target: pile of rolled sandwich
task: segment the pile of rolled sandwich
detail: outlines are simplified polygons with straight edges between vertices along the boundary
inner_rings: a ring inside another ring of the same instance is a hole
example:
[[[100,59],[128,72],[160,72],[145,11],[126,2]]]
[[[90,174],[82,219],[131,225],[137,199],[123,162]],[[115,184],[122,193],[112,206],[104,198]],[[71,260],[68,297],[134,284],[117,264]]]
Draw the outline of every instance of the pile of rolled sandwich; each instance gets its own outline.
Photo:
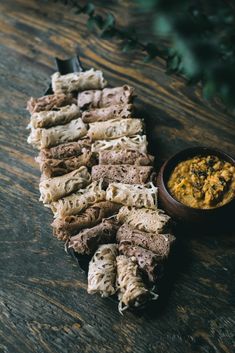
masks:
[[[52,224],[54,237],[67,242],[69,248],[78,254],[90,256],[88,276],[88,293],[98,293],[102,296],[118,295],[120,312],[130,307],[137,307],[157,298],[157,294],[151,289],[159,277],[160,270],[168,257],[175,238],[172,234],[170,217],[158,208],[157,188],[154,184],[153,156],[148,153],[143,120],[133,117],[133,107],[134,89],[127,85],[108,89],[102,71],[91,69],[86,71],[62,75],[58,72],[52,75],[52,84],[53,94],[28,100],[27,108],[31,115],[29,126],[30,132],[27,142],[40,151],[36,159],[42,174],[39,186],[41,202],[53,212],[54,218]]]

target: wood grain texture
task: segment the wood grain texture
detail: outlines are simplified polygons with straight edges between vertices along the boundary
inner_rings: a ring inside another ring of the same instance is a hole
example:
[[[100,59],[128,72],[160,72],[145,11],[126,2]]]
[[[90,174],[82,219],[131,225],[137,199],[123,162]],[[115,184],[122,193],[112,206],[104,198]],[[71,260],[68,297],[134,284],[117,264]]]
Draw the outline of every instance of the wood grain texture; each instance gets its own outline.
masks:
[[[71,258],[65,254],[63,244],[53,238],[50,226],[52,215],[39,202],[38,182],[40,173],[34,160],[35,153],[26,142],[28,132],[25,128],[29,117],[25,110],[25,105],[29,96],[41,96],[47,86],[54,69],[53,56],[64,58],[74,54],[77,46],[85,67],[101,68],[112,86],[126,83],[136,86],[138,115],[146,119],[147,131],[151,150],[156,156],[158,166],[169,156],[183,148],[201,144],[221,148],[226,152],[234,154],[235,118],[216,103],[210,105],[201,98],[200,91],[185,86],[183,78],[166,76],[164,72],[164,62],[159,59],[147,64],[142,63],[143,53],[137,51],[131,57],[120,52],[119,45],[115,40],[104,41],[89,33],[85,25],[87,17],[76,15],[61,5],[55,5],[53,1],[21,0],[0,0],[0,101],[1,127],[0,131],[1,147],[0,165],[1,179],[0,191],[1,219],[0,258],[0,352],[9,353],[79,352],[84,353],[112,352],[139,353],[219,353],[231,353],[235,351],[235,288],[234,284],[235,254],[235,234],[191,234],[178,231],[178,245],[170,260],[160,291],[160,299],[145,311],[137,313],[127,312],[122,316],[118,313],[116,301],[86,295],[86,278]],[[131,19],[143,22],[132,3],[124,1],[110,1],[106,7],[113,12],[122,26]]]

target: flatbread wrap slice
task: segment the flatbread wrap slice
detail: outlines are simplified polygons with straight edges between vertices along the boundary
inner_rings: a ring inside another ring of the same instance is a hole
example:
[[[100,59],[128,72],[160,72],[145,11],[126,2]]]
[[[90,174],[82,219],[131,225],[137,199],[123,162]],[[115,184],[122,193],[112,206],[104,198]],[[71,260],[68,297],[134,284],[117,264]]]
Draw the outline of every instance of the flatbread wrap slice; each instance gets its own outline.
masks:
[[[102,140],[93,142],[91,149],[93,152],[98,153],[101,151],[112,150],[117,150],[119,151],[125,149],[130,149],[138,151],[142,153],[147,153],[147,147],[148,143],[147,142],[146,135],[136,135],[131,137],[127,137],[125,136],[117,139],[109,140]]]
[[[163,261],[167,259],[169,255],[172,246],[176,238],[171,234],[151,233],[139,230],[131,227],[125,222],[117,231],[117,241],[120,243],[125,243],[134,246],[140,246],[145,249],[149,250],[154,253],[157,257],[157,261]]]
[[[76,253],[83,254],[92,255],[97,250],[100,245],[104,244],[115,243],[116,237],[116,233],[118,229],[118,224],[112,219],[103,219],[101,223],[91,228],[87,228],[82,230],[76,235],[71,238],[69,242],[68,247],[73,249]]]
[[[46,128],[58,125],[68,124],[71,120],[81,117],[80,109],[74,104],[71,105],[67,105],[67,106],[60,107],[56,110],[46,111],[36,112],[31,115],[31,117],[29,127],[38,128]]]
[[[141,151],[136,150],[126,149],[122,149],[118,150],[114,149],[115,150],[101,150],[99,153],[98,160],[99,158],[99,164],[104,165],[117,165],[121,164],[132,165],[149,166],[153,165],[154,161],[154,156],[144,153],[139,152]]]
[[[50,203],[50,207],[55,217],[60,217],[77,214],[85,209],[90,206],[100,201],[105,201],[105,192],[102,188],[102,180],[99,182],[94,182],[90,184],[87,188],[78,190],[78,191],[57,201]]]
[[[111,106],[116,105],[124,104],[128,104],[132,103],[134,89],[128,85],[124,85],[124,86],[112,88],[105,88],[102,90],[91,90],[78,93],[78,100],[77,102],[78,106],[84,110],[96,108],[102,108]]]
[[[51,127],[47,129],[43,128],[31,129],[31,132],[28,138],[28,143],[34,145],[32,146],[38,149],[45,148],[58,145],[62,143],[78,140],[79,139],[86,135],[87,131],[86,125],[83,122],[81,118],[71,120],[68,124],[55,126],[56,127]]]
[[[124,242],[120,242],[118,247],[119,253],[124,255],[130,258],[135,258],[136,261],[138,265],[139,269],[145,273],[147,277],[150,282],[156,282],[157,278],[158,278],[160,273],[161,273],[162,267],[158,262],[157,256],[151,251],[145,249],[140,246],[134,246]]]
[[[88,288],[87,290],[89,294],[99,293],[103,297],[107,297],[115,294],[116,290],[116,268],[117,244],[104,244],[106,245],[101,245],[95,253],[91,260],[89,264],[88,277]]]
[[[94,165],[92,169],[91,173],[93,181],[103,179],[106,185],[114,182],[128,184],[146,184],[150,180],[153,170],[152,166],[144,166],[122,165]]]
[[[66,159],[48,159],[42,160],[39,158],[35,160],[38,161],[43,177],[48,178],[59,176],[69,173],[74,170],[79,168],[83,166],[90,168],[97,163],[96,159],[94,155],[91,151],[86,150],[80,155],[75,157],[71,157]]]
[[[57,94],[63,93],[67,94],[68,93],[87,90],[102,89],[106,86],[107,82],[104,80],[102,71],[98,70],[94,70],[93,68],[87,71],[70,73],[65,75],[61,75],[58,71],[52,75],[52,87],[53,91]]]
[[[157,209],[157,188],[150,181],[150,183],[142,185],[137,184],[133,185],[120,183],[110,183],[106,191],[106,200],[116,202],[128,206],[134,206],[138,208],[142,208],[143,207],[151,209]]]
[[[72,157],[76,157],[80,155],[85,151],[91,149],[91,142],[88,138],[84,138],[74,142],[65,143],[49,148],[45,148],[41,149],[37,158],[38,163],[39,162],[48,159],[64,159]]]
[[[102,108],[98,108],[82,112],[82,118],[85,123],[89,123],[100,122],[110,120],[115,118],[122,119],[131,118],[132,108],[132,104],[116,104],[118,105],[113,105],[106,107]]]
[[[74,96],[70,94],[66,95],[62,93],[60,94],[55,94],[39,97],[41,98],[33,98],[31,97],[27,103],[27,110],[32,114],[38,112],[45,111],[49,111],[56,110],[60,107],[69,105],[73,104],[77,104],[77,100]]]
[[[98,122],[92,123],[89,125],[88,136],[92,141],[103,140],[110,140],[115,139],[126,136],[132,136],[137,134],[141,134],[143,131],[143,122],[139,119],[114,119],[104,122]]]
[[[91,181],[91,176],[86,167],[83,166],[73,171],[62,176],[56,176],[58,177],[44,179],[40,182],[39,186],[40,194],[41,194],[40,199],[44,204],[48,204],[68,195],[74,192],[87,186]]]
[[[81,229],[93,227],[98,224],[102,221],[102,219],[110,217],[116,214],[119,210],[121,206],[115,203],[107,201],[102,201],[94,204],[95,205],[90,206],[81,213],[76,215],[65,216],[61,217],[57,217],[52,223],[53,231],[54,236],[61,240],[68,240],[72,236],[76,235]]]
[[[135,228],[141,231],[152,233],[165,233],[168,231],[172,224],[171,218],[161,209],[152,210],[154,209],[140,208],[123,206],[119,211],[117,216],[117,220],[121,223],[127,223],[130,227]]]
[[[120,255],[116,257],[117,265],[117,279],[116,284],[118,291],[118,295],[119,303],[118,308],[120,313],[122,314],[124,310],[128,309],[130,307],[138,307],[143,306],[146,302],[150,300],[154,300],[158,298],[157,294],[153,293],[147,289],[142,279],[138,270],[138,266],[135,260],[124,255]]]

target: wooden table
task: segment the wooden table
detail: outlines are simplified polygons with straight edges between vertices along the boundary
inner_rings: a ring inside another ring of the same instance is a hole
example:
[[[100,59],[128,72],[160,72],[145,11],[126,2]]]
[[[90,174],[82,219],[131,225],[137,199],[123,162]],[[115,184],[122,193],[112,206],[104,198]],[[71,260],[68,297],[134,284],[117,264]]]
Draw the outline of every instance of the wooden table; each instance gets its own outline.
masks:
[[[101,68],[111,85],[132,84],[137,90],[139,116],[145,118],[151,150],[156,156],[158,166],[167,157],[185,147],[205,144],[234,154],[235,118],[216,103],[211,105],[201,98],[200,90],[186,87],[182,78],[166,76],[164,69],[164,62],[159,59],[147,64],[142,63],[143,54],[139,51],[130,56],[121,52],[116,41],[101,40],[86,30],[86,15],[76,15],[61,5],[55,5],[52,1],[20,0],[0,0],[0,54],[1,170],[1,234],[0,259],[1,263],[0,310],[0,352],[8,353],[57,352],[87,353],[114,352],[145,353],[234,352],[235,332],[235,295],[234,291],[235,243],[234,234],[178,234],[178,250],[174,255],[163,284],[159,301],[143,313],[135,314],[127,311],[123,317],[118,312],[116,302],[87,294],[85,277],[71,258],[65,254],[63,244],[53,238],[50,226],[52,215],[39,202],[38,182],[40,173],[34,160],[36,153],[26,142],[28,132],[26,128],[29,117],[25,109],[26,102],[29,96],[41,96],[45,90],[55,67],[53,57],[67,57],[75,53],[77,46],[85,67]],[[122,24],[126,23],[130,12],[135,16],[135,9],[126,0],[107,4]]]

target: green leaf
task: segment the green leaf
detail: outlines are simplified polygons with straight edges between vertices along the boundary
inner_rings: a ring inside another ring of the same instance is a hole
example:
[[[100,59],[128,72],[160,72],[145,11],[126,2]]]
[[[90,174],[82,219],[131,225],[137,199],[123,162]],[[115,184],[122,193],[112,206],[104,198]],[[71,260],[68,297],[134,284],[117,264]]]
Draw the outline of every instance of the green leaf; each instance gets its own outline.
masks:
[[[170,18],[161,14],[161,15],[156,16],[155,20],[154,21],[154,29],[156,33],[156,34],[165,36],[169,35],[172,31],[172,24]]]
[[[134,40],[129,40],[125,42],[124,43],[122,50],[122,51],[126,53],[131,51],[136,48],[137,44],[138,43]]]
[[[115,17],[110,13],[108,13],[108,14],[104,20],[104,22],[102,28],[103,32],[109,30],[115,26]]]
[[[148,11],[154,8],[157,2],[156,0],[136,0],[136,2],[140,5],[143,10],[144,11]]]
[[[96,25],[96,20],[94,18],[90,17],[87,21],[87,26],[90,31],[94,30]]]
[[[203,92],[203,97],[208,100],[209,100],[215,95],[216,91],[216,87],[215,83],[211,80],[212,81],[208,81],[204,84],[202,92]]]
[[[174,70],[176,70],[178,67],[180,60],[178,56],[176,55],[171,59],[170,64],[170,68]]]
[[[84,13],[88,16],[87,27],[91,30],[98,29],[97,33],[104,39],[109,39],[115,36],[123,44],[122,51],[129,52],[141,47],[145,53],[144,62],[148,62],[157,56],[167,59],[167,73],[177,72],[184,75],[187,79],[188,84],[202,83],[204,97],[209,99],[217,93],[227,104],[235,106],[234,94],[235,90],[235,51],[234,47],[235,29],[235,16],[231,9],[229,1],[211,0],[198,1],[194,0],[137,0],[139,8],[138,12],[147,18],[138,24],[140,33],[142,33],[141,25],[147,21],[149,15],[149,28],[145,28],[145,40],[146,44],[141,42],[136,36],[136,28],[131,29],[129,24],[125,27],[117,28],[114,16],[110,13],[96,15],[94,3],[87,3],[84,7],[79,0],[53,0],[74,8],[75,13]],[[102,1],[98,8],[102,11]],[[157,38],[154,43],[150,42],[153,38]]]
[[[87,15],[91,16],[93,15],[95,11],[95,7],[94,4],[90,3],[86,4],[88,5],[85,5],[84,9],[84,13],[89,14]]]
[[[171,49],[170,47],[167,51],[167,55],[170,57],[172,57],[176,55],[176,50],[175,49],[171,47]]]
[[[170,74],[177,72],[179,69],[179,65],[181,64],[181,60],[179,56],[177,55],[176,55],[172,57],[168,57],[167,62],[167,73]]]

